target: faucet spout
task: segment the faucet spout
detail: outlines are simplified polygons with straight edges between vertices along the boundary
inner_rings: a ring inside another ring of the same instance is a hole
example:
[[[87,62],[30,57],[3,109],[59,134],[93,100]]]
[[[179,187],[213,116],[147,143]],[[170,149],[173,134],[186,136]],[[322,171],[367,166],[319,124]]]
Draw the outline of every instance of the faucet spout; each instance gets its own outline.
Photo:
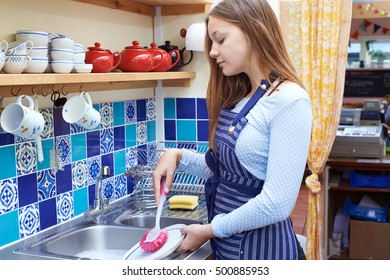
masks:
[[[85,213],[85,217],[94,219],[98,223],[102,222],[102,216],[104,208],[103,194],[103,190],[102,183],[103,178],[110,176],[110,168],[107,166],[103,166],[98,174],[96,178],[95,191],[95,195],[94,200],[93,207],[88,209]]]

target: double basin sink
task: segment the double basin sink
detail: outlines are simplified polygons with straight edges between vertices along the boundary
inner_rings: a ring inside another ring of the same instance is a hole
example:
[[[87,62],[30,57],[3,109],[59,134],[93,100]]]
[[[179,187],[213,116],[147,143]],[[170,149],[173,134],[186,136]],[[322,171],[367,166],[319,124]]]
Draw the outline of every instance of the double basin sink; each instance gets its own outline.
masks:
[[[152,229],[155,225],[155,213],[149,211],[149,213],[134,213],[134,211],[127,210],[111,218],[107,215],[103,223],[96,223],[90,220],[81,222],[74,226],[67,229],[57,229],[56,232],[47,235],[43,238],[27,243],[15,250],[15,253],[36,256],[53,259],[100,259],[105,260],[116,259],[120,260],[127,251],[139,242],[147,230]],[[160,222],[161,228],[176,224],[203,224],[203,220],[191,217],[167,216],[167,212],[163,213]],[[185,258],[178,253],[174,253],[166,258],[173,259],[181,259]]]

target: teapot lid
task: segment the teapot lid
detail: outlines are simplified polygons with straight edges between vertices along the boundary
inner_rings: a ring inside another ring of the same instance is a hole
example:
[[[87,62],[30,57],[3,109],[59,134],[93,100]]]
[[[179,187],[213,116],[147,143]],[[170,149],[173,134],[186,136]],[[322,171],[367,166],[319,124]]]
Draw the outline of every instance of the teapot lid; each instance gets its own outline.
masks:
[[[137,40],[133,41],[132,40],[132,44],[134,45],[125,47],[125,49],[129,49],[136,50],[140,49],[145,50],[143,47],[139,46],[139,41],[135,41]]]
[[[158,49],[157,46],[158,45],[154,42],[153,42],[150,44],[152,50],[153,49]]]
[[[94,47],[88,47],[88,50],[93,51],[108,51],[100,47],[102,45],[98,42],[95,42]]]
[[[166,50],[171,50],[178,49],[178,46],[172,45],[171,46],[170,41],[166,40],[168,41],[165,41],[165,45],[158,46],[158,47],[163,49]]]

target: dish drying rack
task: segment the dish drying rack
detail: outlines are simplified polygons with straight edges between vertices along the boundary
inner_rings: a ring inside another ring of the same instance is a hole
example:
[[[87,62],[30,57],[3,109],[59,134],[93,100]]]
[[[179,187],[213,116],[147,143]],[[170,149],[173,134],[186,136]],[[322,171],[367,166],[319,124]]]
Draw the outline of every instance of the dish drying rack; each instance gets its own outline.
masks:
[[[170,148],[184,148],[193,150],[200,153],[205,153],[208,148],[208,143],[188,142],[167,142],[160,142],[157,144],[151,144],[147,147],[135,149],[136,160],[136,164],[128,169],[125,173],[126,176],[130,176],[134,178],[135,182],[134,194],[135,198],[136,207],[143,209],[155,208],[156,206],[154,195],[152,174],[159,160],[165,151]],[[183,172],[175,172],[170,194],[204,195],[204,184],[206,180],[196,176]]]

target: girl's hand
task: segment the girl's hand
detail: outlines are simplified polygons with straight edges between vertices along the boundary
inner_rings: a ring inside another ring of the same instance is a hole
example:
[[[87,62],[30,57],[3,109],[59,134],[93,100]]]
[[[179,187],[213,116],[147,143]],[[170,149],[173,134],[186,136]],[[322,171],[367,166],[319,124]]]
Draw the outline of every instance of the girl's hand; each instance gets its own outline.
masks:
[[[153,173],[153,187],[155,195],[156,203],[157,205],[159,201],[161,182],[162,178],[165,177],[165,186],[169,189],[171,189],[173,178],[177,165],[180,161],[182,157],[182,149],[172,148],[165,151],[159,160],[157,165]]]
[[[181,228],[181,233],[185,234],[185,237],[183,241],[179,247],[176,251],[189,251],[187,250],[193,251],[197,249],[210,239],[215,237],[215,236],[212,231],[211,226],[210,224],[203,225],[195,224],[190,224],[192,225],[185,226]]]

